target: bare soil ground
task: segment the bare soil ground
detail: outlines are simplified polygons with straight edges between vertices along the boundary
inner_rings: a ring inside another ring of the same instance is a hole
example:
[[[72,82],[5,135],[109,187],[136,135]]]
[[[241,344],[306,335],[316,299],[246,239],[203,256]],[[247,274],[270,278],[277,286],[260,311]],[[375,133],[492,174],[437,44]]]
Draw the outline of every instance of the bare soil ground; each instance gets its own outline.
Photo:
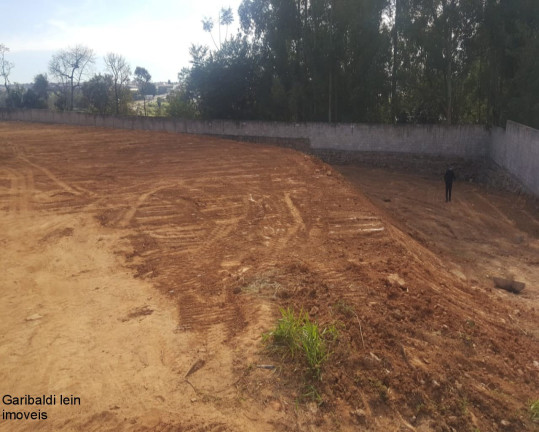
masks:
[[[73,395],[82,398],[79,406],[2,406],[3,411],[46,411],[47,420],[0,420],[1,431],[243,431],[262,430],[533,431],[528,402],[538,399],[539,220],[533,206],[514,196],[489,192],[475,185],[456,184],[452,204],[442,202],[442,182],[407,174],[353,167],[339,167],[353,182],[318,160],[291,150],[195,136],[0,122],[0,254],[3,276],[0,280],[0,368],[1,396]],[[316,388],[321,398],[306,397],[307,382],[299,366],[269,354],[261,344],[261,333],[273,327],[280,307],[303,308],[322,325],[336,324],[340,334]],[[507,272],[528,285],[518,297],[493,288],[489,276]],[[256,366],[273,363],[274,371]]]

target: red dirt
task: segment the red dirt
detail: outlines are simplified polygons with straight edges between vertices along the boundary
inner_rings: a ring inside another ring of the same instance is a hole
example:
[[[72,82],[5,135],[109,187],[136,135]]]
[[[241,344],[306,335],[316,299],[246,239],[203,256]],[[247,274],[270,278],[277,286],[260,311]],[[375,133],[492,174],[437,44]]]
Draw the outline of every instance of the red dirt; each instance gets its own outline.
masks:
[[[1,258],[7,273],[2,281],[0,375],[4,395],[72,394],[82,399],[80,407],[48,407],[48,420],[0,420],[0,430],[193,430],[406,430],[533,430],[528,404],[537,398],[539,352],[537,342],[538,260],[537,218],[527,207],[507,205],[517,198],[500,194],[489,195],[478,186],[455,187],[455,203],[442,204],[440,183],[414,176],[391,176],[385,171],[345,168],[371,199],[326,164],[291,150],[197,136],[0,122],[0,192]],[[306,310],[322,325],[336,323],[340,335],[318,385],[323,403],[298,402],[304,389],[303,375],[262,349],[260,334],[273,326],[280,306]],[[493,289],[489,278],[499,266],[529,286],[518,296]],[[273,362],[277,371],[255,367]]]

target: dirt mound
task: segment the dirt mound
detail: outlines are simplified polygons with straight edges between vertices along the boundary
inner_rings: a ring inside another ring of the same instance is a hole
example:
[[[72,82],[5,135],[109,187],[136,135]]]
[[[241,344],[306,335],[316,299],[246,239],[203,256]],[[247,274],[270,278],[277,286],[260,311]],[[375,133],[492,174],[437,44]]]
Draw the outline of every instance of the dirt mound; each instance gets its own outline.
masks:
[[[354,430],[359,426],[365,430],[533,430],[527,402],[537,399],[537,312],[529,305],[502,301],[481,282],[465,280],[452,272],[453,267],[394,225],[395,218],[375,205],[332,168],[312,157],[290,150],[202,137],[157,133],[0,123],[1,173],[0,222],[11,233],[3,241],[2,259],[9,263],[10,272],[0,288],[10,301],[1,305],[2,333],[12,335],[2,344],[2,357],[16,353],[0,366],[0,376],[10,394],[67,393],[78,395],[86,402],[82,410],[54,409],[46,422],[33,423],[1,421],[4,430],[70,430],[74,428],[110,430]],[[306,396],[303,375],[289,364],[269,355],[261,344],[261,333],[272,328],[281,306],[304,310],[321,325],[336,324],[339,338],[313,392]],[[37,314],[44,319],[18,319]],[[272,363],[276,369],[256,367]],[[75,355],[76,363],[62,360]]]

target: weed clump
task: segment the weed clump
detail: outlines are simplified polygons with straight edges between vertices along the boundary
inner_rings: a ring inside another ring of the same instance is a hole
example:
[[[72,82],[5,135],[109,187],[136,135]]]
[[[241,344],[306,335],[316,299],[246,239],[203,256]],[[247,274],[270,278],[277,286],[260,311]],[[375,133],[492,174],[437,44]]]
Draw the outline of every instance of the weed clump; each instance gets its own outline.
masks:
[[[330,354],[328,347],[328,343],[333,341],[337,338],[338,333],[334,325],[320,329],[317,323],[311,321],[307,313],[302,310],[296,315],[292,309],[281,309],[281,317],[273,330],[263,335],[264,340],[272,350],[279,351],[293,358],[299,358],[306,363],[309,372],[317,379],[321,380],[321,367],[328,358]]]
[[[530,412],[531,420],[535,423],[539,423],[539,399],[535,400],[530,404]]]

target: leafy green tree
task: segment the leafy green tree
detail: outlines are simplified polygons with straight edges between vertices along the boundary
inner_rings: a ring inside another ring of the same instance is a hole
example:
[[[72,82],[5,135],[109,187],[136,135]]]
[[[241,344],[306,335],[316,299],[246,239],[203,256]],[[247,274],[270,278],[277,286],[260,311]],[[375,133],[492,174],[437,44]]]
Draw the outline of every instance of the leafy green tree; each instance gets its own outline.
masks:
[[[29,108],[44,109],[48,107],[48,97],[49,83],[46,75],[40,74],[34,77],[34,82],[31,88],[26,91],[23,98],[23,103],[24,107]]]
[[[539,124],[539,42],[539,1],[526,0],[243,0],[238,11],[242,33],[222,44],[214,39],[214,52],[205,47],[191,47],[192,59],[181,100],[190,102],[202,117],[241,118],[260,118],[274,120],[301,121],[456,123],[482,123],[502,125],[510,118],[533,126]],[[202,27],[213,36],[214,20],[206,18]],[[219,21],[223,26],[225,15],[220,11]]]
[[[6,102],[6,106],[11,109],[24,108],[25,104],[24,106],[26,92],[25,88],[20,85],[16,83],[16,84],[10,86],[9,92],[7,94]]]
[[[167,103],[166,110],[166,115],[171,117],[186,118],[196,118],[198,115],[194,101],[190,99],[185,89],[185,75],[181,71],[178,75],[180,80],[180,88],[176,89],[169,93],[166,98]]]
[[[499,64],[497,72],[493,77],[494,81],[493,96],[494,101],[493,114],[493,124],[504,124],[507,119],[519,121],[535,127],[539,127],[539,118],[537,114],[537,106],[539,102],[538,84],[539,24],[539,2],[526,0],[500,0],[500,3],[490,2],[491,11],[490,36],[498,42],[493,44],[494,54],[489,63],[489,70],[494,67],[495,61]]]
[[[146,97],[151,95],[155,95],[157,91],[156,86],[151,81],[151,75],[145,68],[137,66],[134,73],[135,75],[135,81],[138,87],[139,93],[143,99],[144,103],[144,115],[147,116]]]
[[[224,42],[222,48],[214,53],[210,53],[206,48],[191,46],[192,67],[185,82],[185,97],[197,105],[197,109],[204,118],[229,118],[238,119],[243,118],[250,119],[255,118],[256,108],[256,95],[254,91],[257,79],[257,64],[254,60],[255,54],[252,46],[246,37],[239,36]]]
[[[46,74],[39,74],[34,77],[34,82],[32,88],[41,104],[44,108],[46,106],[48,97],[49,89],[49,83],[48,78]]]
[[[90,112],[97,113],[103,115],[113,113],[115,109],[114,92],[114,78],[110,75],[104,75],[98,74],[93,77],[82,85],[82,92]]]
[[[372,0],[361,2],[350,0],[317,0],[305,1],[283,0],[245,0],[240,7],[239,12],[243,31],[249,34],[260,47],[264,69],[272,72],[266,81],[285,93],[289,103],[287,116],[289,120],[344,121],[359,117],[364,121],[383,121],[387,94],[386,72],[389,43],[387,32],[380,31],[382,12],[385,7],[385,0]],[[366,98],[372,103],[365,103]]]

